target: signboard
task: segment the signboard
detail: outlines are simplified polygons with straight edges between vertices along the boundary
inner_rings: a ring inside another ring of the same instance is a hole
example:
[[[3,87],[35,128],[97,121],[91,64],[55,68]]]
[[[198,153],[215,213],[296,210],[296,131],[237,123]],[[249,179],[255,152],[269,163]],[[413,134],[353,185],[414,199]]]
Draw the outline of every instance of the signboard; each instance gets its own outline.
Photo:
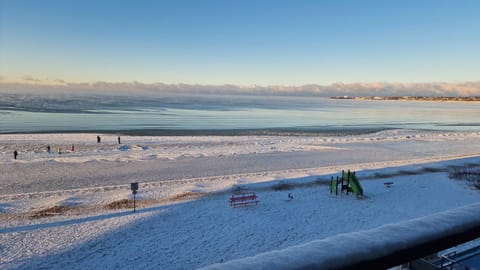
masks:
[[[135,183],[131,183],[131,189],[133,194],[136,194],[139,187],[138,182],[133,182]]]

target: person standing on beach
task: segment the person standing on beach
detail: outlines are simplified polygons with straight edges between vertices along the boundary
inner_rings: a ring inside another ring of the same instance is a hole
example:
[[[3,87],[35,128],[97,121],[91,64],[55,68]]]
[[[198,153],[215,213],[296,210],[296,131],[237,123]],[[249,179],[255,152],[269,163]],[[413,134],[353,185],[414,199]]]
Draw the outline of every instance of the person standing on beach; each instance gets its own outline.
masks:
[[[48,144],[46,148],[46,149],[49,154],[50,154],[51,150],[50,146]]]
[[[100,136],[97,136],[97,143],[100,143],[101,141],[101,140]]]
[[[13,153],[15,161],[17,159],[18,153],[16,149]]]
[[[72,144],[71,148],[71,152],[74,152],[75,150],[74,144]]]
[[[121,140],[119,135],[118,138],[118,144],[121,144]]]

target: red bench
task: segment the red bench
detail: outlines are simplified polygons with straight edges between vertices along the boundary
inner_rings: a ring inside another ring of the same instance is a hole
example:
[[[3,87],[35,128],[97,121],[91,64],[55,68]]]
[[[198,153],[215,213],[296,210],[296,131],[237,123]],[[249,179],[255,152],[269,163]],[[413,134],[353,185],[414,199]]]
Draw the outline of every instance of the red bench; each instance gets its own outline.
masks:
[[[259,201],[257,196],[254,191],[249,193],[244,193],[236,195],[232,195],[230,199],[229,198],[230,205],[231,207],[242,206],[246,206],[255,204],[256,206]]]

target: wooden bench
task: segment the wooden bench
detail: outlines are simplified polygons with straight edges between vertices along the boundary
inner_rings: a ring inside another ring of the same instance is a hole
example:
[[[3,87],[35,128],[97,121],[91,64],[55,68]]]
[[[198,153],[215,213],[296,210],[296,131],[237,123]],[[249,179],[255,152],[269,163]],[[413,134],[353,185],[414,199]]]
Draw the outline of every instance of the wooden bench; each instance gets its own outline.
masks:
[[[232,195],[229,200],[230,204],[230,206],[235,208],[237,206],[246,206],[255,204],[256,206],[259,201],[257,196],[254,191],[249,193],[244,193],[235,195],[235,194]]]

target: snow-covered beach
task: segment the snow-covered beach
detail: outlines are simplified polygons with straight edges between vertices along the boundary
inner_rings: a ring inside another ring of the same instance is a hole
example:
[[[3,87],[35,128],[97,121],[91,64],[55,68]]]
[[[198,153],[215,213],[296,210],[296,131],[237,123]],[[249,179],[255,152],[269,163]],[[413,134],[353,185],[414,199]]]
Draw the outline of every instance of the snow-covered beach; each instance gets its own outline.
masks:
[[[384,270],[480,269],[480,34],[480,1],[292,1],[116,1],[0,0],[0,270],[166,269],[233,270],[379,269]]]
[[[0,229],[1,269],[88,269],[93,268],[192,269],[296,245],[342,233],[370,229],[386,224],[399,222],[479,202],[480,192],[466,182],[448,178],[453,167],[480,167],[480,132],[422,131],[400,129],[360,135],[332,136],[188,136],[175,137],[121,136],[121,145],[117,140],[117,135],[99,134],[30,134],[0,135],[0,219],[2,225]],[[328,185],[330,178],[348,169],[356,172],[366,193],[362,200],[350,195],[331,196]],[[261,202],[256,206],[232,209],[227,202],[231,194],[238,190],[256,191]],[[130,182],[140,182],[137,214],[123,204],[125,199],[131,199]],[[17,160],[12,160],[15,149],[19,154]],[[102,136],[101,144],[96,142],[96,135]],[[294,200],[288,200],[287,193],[293,194]],[[394,182],[389,188],[384,182]],[[47,144],[52,152],[46,153]]]

